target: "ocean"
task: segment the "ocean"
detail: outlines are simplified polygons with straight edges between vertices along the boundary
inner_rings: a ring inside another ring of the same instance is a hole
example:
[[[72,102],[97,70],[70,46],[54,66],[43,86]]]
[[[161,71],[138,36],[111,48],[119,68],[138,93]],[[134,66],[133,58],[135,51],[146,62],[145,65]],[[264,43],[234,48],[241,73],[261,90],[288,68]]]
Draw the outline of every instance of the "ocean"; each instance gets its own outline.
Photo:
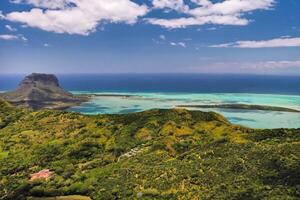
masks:
[[[58,75],[59,80],[62,87],[76,94],[99,94],[89,102],[85,103],[80,106],[69,109],[71,111],[87,114],[118,114],[136,112],[157,108],[173,108],[179,105],[227,104],[252,104],[287,107],[300,110],[300,76],[274,76],[252,75],[224,75],[192,74],[120,74],[88,75],[70,74],[68,75]],[[233,109],[218,109],[198,109],[204,111],[214,111],[224,115],[227,119],[233,123],[255,128],[300,128],[300,114],[296,113],[269,111],[259,111],[253,110],[249,111]],[[0,75],[0,91],[14,90],[25,75]],[[102,96],[109,94],[114,96]]]

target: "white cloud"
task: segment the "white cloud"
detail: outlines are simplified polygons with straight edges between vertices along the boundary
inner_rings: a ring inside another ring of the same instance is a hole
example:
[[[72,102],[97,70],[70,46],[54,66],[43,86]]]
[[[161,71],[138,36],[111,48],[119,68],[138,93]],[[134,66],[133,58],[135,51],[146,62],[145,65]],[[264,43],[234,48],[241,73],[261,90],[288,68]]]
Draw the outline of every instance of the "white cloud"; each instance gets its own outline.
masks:
[[[217,27],[211,27],[209,28],[205,29],[209,31],[213,31],[217,30]]]
[[[150,24],[159,25],[168,28],[183,28],[188,26],[197,25],[211,24],[226,25],[246,25],[251,21],[243,17],[245,14],[257,10],[266,10],[271,8],[274,4],[276,0],[226,0],[221,2],[213,3],[208,0],[189,0],[198,5],[196,8],[189,8],[183,1],[159,0],[153,0],[154,7],[164,9],[162,8],[167,8],[172,9],[179,12],[179,13],[187,15],[186,17],[168,19],[160,18],[154,18],[146,19]],[[170,2],[177,2],[177,4],[173,3]]]
[[[138,18],[146,15],[151,10],[145,5],[140,5],[131,0],[13,0],[9,1],[18,4],[29,4],[34,7],[30,10],[10,12],[4,16],[0,10],[0,19],[4,18],[10,21],[22,23],[22,26],[33,27],[52,32],[74,34],[87,35],[96,30],[98,26],[106,22],[115,23],[122,23],[133,24],[137,22]],[[248,24],[251,20],[246,18],[245,14],[258,10],[267,10],[272,8],[276,0],[225,0],[217,2],[210,0],[151,0],[153,5],[152,9],[160,9],[165,12],[174,11],[178,13],[181,17],[175,18],[151,18],[145,19],[146,22],[154,25],[158,25],[167,28],[184,28],[189,26],[209,24],[222,25],[234,25],[243,26]],[[191,2],[194,6],[190,7]]]
[[[46,47],[50,47],[50,44],[46,43],[45,42],[43,46]]]
[[[54,9],[63,8],[68,5],[68,0],[11,0],[10,2],[18,4],[22,3],[25,4],[29,4],[33,5],[37,7],[44,8],[49,8]]]
[[[161,35],[158,37],[162,40],[166,40],[166,36],[165,35]]]
[[[209,24],[233,25],[247,25],[248,21],[246,19],[242,19],[236,16],[229,16],[231,15],[223,16],[217,16],[211,15],[213,16],[207,16],[195,18],[196,17],[191,17],[185,18],[187,17],[172,19],[157,19],[151,18],[153,19],[147,19],[148,22],[154,25],[158,25],[163,26],[163,27],[172,29],[177,28],[184,28],[188,26],[202,25]]]
[[[221,48],[267,48],[286,47],[300,47],[300,37],[296,38],[292,38],[285,36],[286,37],[282,37],[269,40],[255,41],[239,41],[231,43],[228,43],[213,45],[210,47]]]
[[[213,4],[208,0],[191,0],[192,2],[201,6],[209,6]]]
[[[186,43],[182,42],[177,43],[178,45],[184,47],[185,48],[186,47]]]
[[[197,16],[220,15],[238,15],[242,14],[246,12],[252,11],[260,9],[268,9],[272,6],[275,1],[273,0],[224,0],[226,1],[215,3],[209,3],[209,1],[205,1],[207,2],[206,4],[200,3],[198,4],[201,6],[191,10],[188,12]]]
[[[158,39],[154,39],[153,37],[152,41],[157,44],[165,44],[167,41],[167,37],[164,35],[162,34],[158,36]]]
[[[186,42],[182,42],[185,41],[189,41],[192,39],[188,38],[182,40],[184,41],[176,42],[170,41],[165,35],[161,34],[162,35],[159,35],[158,39],[152,39],[153,42],[160,45],[163,44],[174,46],[176,46],[186,48],[187,46]]]
[[[235,61],[213,62],[210,62],[197,67],[191,67],[190,70],[193,71],[205,73],[256,73],[260,74],[261,73],[274,74],[281,73],[279,74],[286,73],[284,72],[289,73],[291,69],[292,70],[296,69],[300,70],[300,60],[272,60],[268,61],[252,61],[254,62],[247,61],[243,61],[239,62]]]
[[[6,34],[2,34],[4,35],[0,35],[0,40],[9,40],[7,41],[16,40],[20,40],[25,42],[29,40],[28,39],[22,35],[16,35]]]
[[[180,11],[184,12],[188,10],[188,6],[186,5],[185,4],[183,0],[153,0],[152,3],[154,8],[157,9],[162,9],[166,8],[168,9]]]
[[[5,28],[10,31],[13,32],[17,31],[17,29],[9,25],[5,25]]]
[[[186,43],[182,42],[177,42],[179,43],[174,42],[170,42],[170,45],[173,46],[179,46],[185,48],[186,47]]]
[[[300,68],[300,60],[295,60],[297,61],[266,61],[250,63],[244,65],[244,68],[263,69],[279,69],[296,68]]]
[[[22,35],[18,35],[19,39],[20,39],[25,42],[29,41],[28,40],[27,38]]]
[[[2,34],[4,35],[0,35],[0,39],[3,40],[17,40],[18,38],[19,37],[14,35]]]
[[[14,3],[24,3],[31,4],[36,7],[29,11],[15,12],[8,13],[5,17],[8,20],[22,23],[30,27],[35,27],[46,31],[50,31],[58,33],[62,33],[86,35],[96,30],[97,26],[102,22],[118,23],[123,22],[129,24],[135,23],[140,16],[144,16],[149,10],[146,5],[139,5],[129,0],[55,0],[15,0]]]

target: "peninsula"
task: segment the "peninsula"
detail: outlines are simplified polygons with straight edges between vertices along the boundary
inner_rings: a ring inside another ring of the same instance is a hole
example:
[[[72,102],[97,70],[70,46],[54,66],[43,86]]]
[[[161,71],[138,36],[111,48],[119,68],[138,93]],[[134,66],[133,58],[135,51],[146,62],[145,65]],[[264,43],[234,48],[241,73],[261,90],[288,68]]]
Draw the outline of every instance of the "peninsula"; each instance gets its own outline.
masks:
[[[19,86],[15,91],[11,91],[4,93],[0,94],[0,97],[13,104],[13,105],[30,108],[34,110],[43,109],[54,109],[61,110],[78,105],[84,102],[88,101],[89,97],[85,95],[76,96],[65,90],[61,87],[58,80],[56,76],[52,74],[46,74],[34,73],[25,77],[19,85]]]
[[[252,110],[269,111],[288,112],[300,113],[300,110],[293,109],[284,107],[272,106],[260,105],[242,104],[214,104],[210,105],[179,105],[176,107],[181,108],[205,108],[203,109],[209,108],[213,108],[228,109],[247,110]]]

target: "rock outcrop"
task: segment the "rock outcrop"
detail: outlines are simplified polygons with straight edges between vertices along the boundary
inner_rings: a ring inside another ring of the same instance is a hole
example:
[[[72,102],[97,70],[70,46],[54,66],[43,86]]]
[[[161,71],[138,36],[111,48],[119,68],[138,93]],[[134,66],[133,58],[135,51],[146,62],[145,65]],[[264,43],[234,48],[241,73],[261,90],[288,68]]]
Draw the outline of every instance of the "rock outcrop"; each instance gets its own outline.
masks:
[[[84,96],[76,96],[67,91],[60,87],[59,82],[56,76],[51,74],[43,74],[33,73],[33,74],[26,76],[15,91],[7,92],[0,95],[4,99],[13,104],[19,106],[27,107],[31,108],[35,110],[44,108],[49,109],[65,109],[74,106],[78,105],[88,100],[88,97]]]

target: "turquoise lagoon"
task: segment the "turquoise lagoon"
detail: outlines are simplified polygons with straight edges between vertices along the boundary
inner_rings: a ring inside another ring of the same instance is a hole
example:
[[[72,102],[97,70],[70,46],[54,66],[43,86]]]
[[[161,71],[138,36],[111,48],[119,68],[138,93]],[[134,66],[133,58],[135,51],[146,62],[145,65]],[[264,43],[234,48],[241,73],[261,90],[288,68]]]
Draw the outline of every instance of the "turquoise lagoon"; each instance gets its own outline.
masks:
[[[106,92],[97,92],[73,91],[74,94],[95,94],[95,96],[88,102],[82,104],[82,105],[68,109],[71,111],[92,115],[101,114],[121,114],[137,112],[159,108],[163,109],[170,108],[174,108],[179,105],[192,105],[215,104],[250,104],[285,107],[300,110],[300,96],[296,95],[284,95],[262,94],[232,93],[163,93],[119,92],[110,93]],[[232,123],[254,128],[300,128],[300,113],[281,112],[273,111],[267,111],[228,109],[209,109],[189,108],[190,110],[213,111],[223,115]]]

